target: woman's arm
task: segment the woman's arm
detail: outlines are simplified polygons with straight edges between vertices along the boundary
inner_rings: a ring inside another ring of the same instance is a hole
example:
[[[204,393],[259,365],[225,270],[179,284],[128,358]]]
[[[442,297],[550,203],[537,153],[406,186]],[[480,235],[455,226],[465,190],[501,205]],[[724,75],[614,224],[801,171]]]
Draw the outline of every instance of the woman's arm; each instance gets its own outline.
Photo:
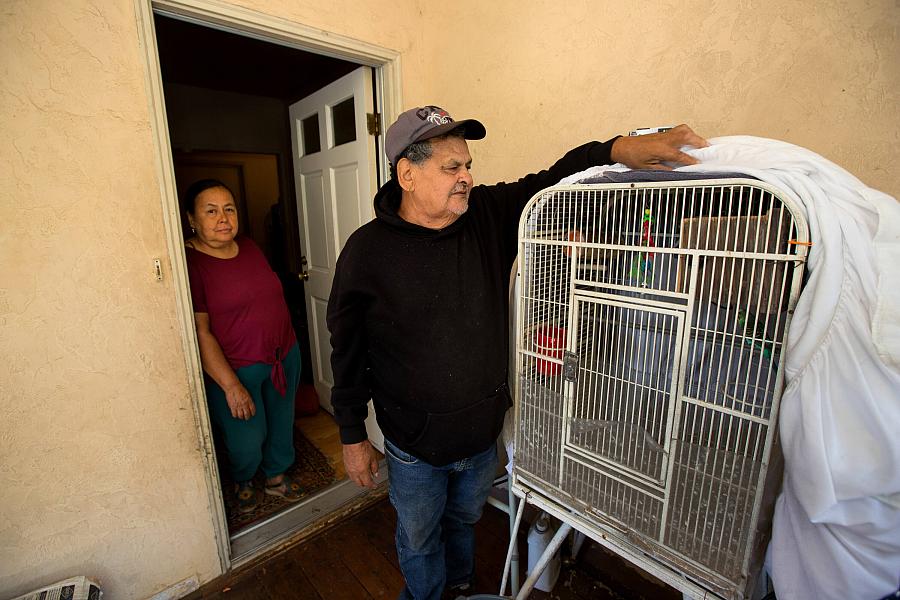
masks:
[[[201,363],[204,371],[224,390],[227,403],[234,418],[247,420],[255,415],[255,407],[252,398],[240,381],[226,359],[220,345],[210,329],[209,314],[194,312],[200,350]]]

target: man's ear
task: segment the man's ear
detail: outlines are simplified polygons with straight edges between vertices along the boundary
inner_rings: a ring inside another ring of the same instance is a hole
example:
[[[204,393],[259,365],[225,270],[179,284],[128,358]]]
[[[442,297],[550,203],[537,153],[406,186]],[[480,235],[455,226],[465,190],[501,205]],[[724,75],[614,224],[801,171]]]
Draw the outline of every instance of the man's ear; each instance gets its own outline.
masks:
[[[413,192],[415,185],[415,180],[412,162],[405,158],[401,158],[398,162],[396,169],[398,183],[405,192]]]

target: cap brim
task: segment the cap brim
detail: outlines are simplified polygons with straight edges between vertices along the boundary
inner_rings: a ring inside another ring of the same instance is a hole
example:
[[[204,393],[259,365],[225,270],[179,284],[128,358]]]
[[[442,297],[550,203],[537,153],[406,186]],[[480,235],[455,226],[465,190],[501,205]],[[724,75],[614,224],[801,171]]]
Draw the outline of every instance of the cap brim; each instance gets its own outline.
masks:
[[[440,136],[452,130],[462,127],[464,128],[464,139],[475,140],[483,139],[486,135],[486,130],[483,124],[477,120],[473,119],[465,119],[465,120],[450,122],[431,129],[413,141],[418,142]]]

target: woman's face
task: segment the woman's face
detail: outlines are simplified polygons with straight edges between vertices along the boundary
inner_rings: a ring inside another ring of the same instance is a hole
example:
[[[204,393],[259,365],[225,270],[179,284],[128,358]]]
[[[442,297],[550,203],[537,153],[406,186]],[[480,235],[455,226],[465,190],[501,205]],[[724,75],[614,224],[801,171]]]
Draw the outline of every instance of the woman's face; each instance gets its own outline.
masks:
[[[238,222],[236,205],[231,194],[227,189],[220,187],[215,187],[202,191],[195,200],[193,213],[188,215],[190,224],[199,240],[206,245],[213,247],[219,247],[231,244],[238,232]]]

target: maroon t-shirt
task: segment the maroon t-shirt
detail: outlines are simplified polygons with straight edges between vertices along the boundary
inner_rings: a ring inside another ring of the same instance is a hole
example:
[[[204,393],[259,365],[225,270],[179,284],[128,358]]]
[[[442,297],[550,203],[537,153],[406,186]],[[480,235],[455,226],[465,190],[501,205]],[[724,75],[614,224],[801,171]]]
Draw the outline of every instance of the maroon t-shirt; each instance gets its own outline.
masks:
[[[248,237],[240,236],[236,238],[239,248],[238,256],[228,259],[217,258],[188,247],[186,255],[194,312],[209,314],[211,332],[219,343],[227,360],[233,369],[259,363],[274,365],[282,360],[296,341],[280,281],[271,269],[259,248]]]

